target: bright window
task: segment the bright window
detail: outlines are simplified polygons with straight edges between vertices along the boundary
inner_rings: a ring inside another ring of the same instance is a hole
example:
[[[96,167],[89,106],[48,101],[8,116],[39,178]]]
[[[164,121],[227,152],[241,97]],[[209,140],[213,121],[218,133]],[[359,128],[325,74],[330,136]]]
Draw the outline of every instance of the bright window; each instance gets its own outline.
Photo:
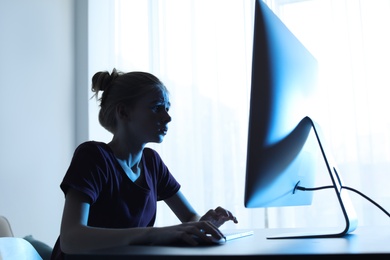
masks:
[[[113,66],[123,71],[144,70],[155,74],[166,84],[171,93],[171,121],[168,135],[162,144],[150,145],[158,151],[174,175],[182,185],[182,189],[199,213],[220,205],[229,209],[237,215],[240,222],[239,228],[271,226],[311,226],[317,224],[321,215],[326,218],[339,212],[317,212],[314,216],[306,214],[304,219],[291,217],[297,209],[272,209],[268,212],[261,209],[244,209],[243,202],[246,156],[247,126],[251,65],[254,1],[240,0],[165,0],[157,1],[117,0],[113,1],[90,1],[91,14],[90,63],[90,78],[98,70],[112,70]],[[341,0],[267,1],[269,5],[317,58],[320,65],[320,83],[323,99],[319,121],[322,125],[346,184],[359,190],[374,199],[385,208],[390,209],[390,191],[385,183],[390,182],[390,119],[385,112],[390,111],[387,92],[390,81],[388,75],[390,55],[390,32],[387,27],[390,22],[390,0],[367,0],[355,1]],[[388,223],[388,218],[371,204],[360,197],[351,194],[361,225]],[[90,139],[109,141],[111,137],[97,123],[97,104],[90,100]],[[159,207],[157,225],[175,224],[177,220],[163,204]],[[99,11],[98,5],[104,6],[105,12]]]

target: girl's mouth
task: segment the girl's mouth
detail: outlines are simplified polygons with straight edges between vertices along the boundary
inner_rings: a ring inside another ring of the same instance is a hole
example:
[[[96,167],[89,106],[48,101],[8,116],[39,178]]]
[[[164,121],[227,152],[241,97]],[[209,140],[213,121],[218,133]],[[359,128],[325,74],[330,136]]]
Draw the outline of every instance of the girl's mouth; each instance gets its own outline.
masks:
[[[162,127],[164,128],[160,128],[159,131],[161,134],[166,135],[168,130],[168,128],[166,127]]]

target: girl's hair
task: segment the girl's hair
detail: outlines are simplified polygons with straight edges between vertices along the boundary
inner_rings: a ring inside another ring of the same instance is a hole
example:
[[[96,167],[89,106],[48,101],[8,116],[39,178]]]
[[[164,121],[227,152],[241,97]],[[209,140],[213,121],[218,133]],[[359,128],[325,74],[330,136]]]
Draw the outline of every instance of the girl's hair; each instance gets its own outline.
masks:
[[[150,73],[134,71],[134,72],[125,73],[118,71],[114,68],[111,74],[107,71],[97,72],[92,78],[92,85],[91,90],[93,91],[96,98],[100,103],[99,121],[102,126],[113,134],[117,126],[115,113],[117,105],[122,104],[134,106],[137,101],[148,93],[155,92],[167,95],[168,91],[164,84],[156,77]],[[100,98],[98,97],[99,91],[103,92]]]

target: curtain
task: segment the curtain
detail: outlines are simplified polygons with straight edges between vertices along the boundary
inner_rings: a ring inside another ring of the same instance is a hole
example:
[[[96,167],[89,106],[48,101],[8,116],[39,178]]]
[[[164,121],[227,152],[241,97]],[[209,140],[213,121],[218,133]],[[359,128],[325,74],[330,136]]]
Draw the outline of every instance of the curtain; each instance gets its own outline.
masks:
[[[228,223],[224,228],[242,228],[316,226],[332,225],[341,221],[337,203],[327,192],[317,192],[312,206],[262,209],[248,209],[244,207],[244,192],[253,31],[254,1],[242,0],[118,0],[114,1],[100,0],[90,2],[89,78],[98,70],[110,70],[114,67],[125,72],[139,70],[151,72],[161,79],[170,91],[172,121],[169,125],[169,131],[163,143],[148,145],[158,151],[174,176],[182,185],[182,190],[197,211],[201,214],[219,205],[231,210],[238,217],[239,225]],[[317,120],[321,125],[345,184],[359,190],[379,203],[385,208],[390,209],[390,192],[386,185],[390,180],[388,172],[390,161],[390,124],[386,112],[390,106],[385,90],[390,84],[386,73],[389,68],[390,52],[390,37],[386,25],[390,23],[390,1],[318,0],[294,1],[265,1],[290,29],[306,46],[318,60],[320,69],[319,87],[322,100],[315,109],[319,112]],[[360,225],[386,224],[388,219],[384,214],[361,197],[351,193],[352,201],[357,210]],[[95,100],[89,100],[89,139],[108,141],[112,138],[98,123],[97,116],[98,108]],[[165,204],[159,202],[156,226],[175,224],[179,222]],[[318,179],[329,177],[325,174]]]

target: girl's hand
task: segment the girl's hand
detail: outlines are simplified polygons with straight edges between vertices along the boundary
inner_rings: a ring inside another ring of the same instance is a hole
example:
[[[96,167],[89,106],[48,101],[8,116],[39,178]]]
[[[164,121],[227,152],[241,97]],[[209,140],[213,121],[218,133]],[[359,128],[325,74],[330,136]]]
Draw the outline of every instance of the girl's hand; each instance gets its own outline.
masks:
[[[238,222],[235,216],[229,211],[221,207],[218,207],[214,210],[210,210],[202,217],[201,217],[199,221],[208,221],[210,222],[217,227],[219,227],[223,225],[226,221],[230,221],[231,219],[234,223],[238,223]]]
[[[218,241],[224,237],[221,231],[209,221],[199,221],[191,222],[183,223],[179,225],[157,228],[152,228],[149,239],[153,245],[185,244],[195,246],[200,244],[198,243],[213,243],[214,240]]]

